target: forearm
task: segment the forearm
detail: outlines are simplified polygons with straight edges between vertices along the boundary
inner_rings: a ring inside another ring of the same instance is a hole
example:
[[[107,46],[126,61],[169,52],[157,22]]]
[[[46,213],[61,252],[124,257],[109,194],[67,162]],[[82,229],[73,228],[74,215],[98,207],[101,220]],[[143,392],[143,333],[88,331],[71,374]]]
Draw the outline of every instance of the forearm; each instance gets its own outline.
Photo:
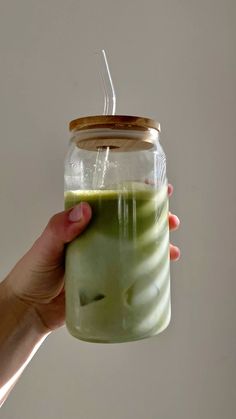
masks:
[[[22,372],[46,336],[41,323],[35,311],[28,305],[15,297],[9,289],[7,285],[7,280],[4,280],[0,285],[0,407]]]

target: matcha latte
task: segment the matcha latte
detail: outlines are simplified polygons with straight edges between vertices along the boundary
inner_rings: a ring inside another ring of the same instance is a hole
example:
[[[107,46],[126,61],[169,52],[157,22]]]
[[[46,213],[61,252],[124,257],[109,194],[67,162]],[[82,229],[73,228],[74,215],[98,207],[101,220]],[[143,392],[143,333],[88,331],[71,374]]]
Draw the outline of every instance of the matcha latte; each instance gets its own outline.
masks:
[[[75,190],[65,192],[65,210],[82,201],[86,201],[91,205],[93,214],[90,224],[82,234],[67,246],[66,251],[66,324],[71,334],[80,339],[95,342],[122,342],[136,340],[158,334],[167,327],[170,317],[169,241],[167,185],[156,188],[143,184],[133,182],[122,185],[121,189],[107,190]]]

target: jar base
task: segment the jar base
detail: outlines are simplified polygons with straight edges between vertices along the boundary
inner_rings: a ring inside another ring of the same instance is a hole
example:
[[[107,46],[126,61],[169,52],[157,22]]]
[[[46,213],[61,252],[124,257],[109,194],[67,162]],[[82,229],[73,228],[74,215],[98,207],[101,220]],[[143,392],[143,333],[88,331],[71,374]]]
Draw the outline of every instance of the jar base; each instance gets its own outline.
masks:
[[[79,335],[77,331],[71,328],[67,325],[66,326],[68,331],[72,336],[81,341],[90,343],[107,344],[113,344],[124,343],[133,342],[150,338],[157,336],[161,333],[166,330],[170,323],[171,317],[171,313],[167,318],[165,322],[160,329],[156,333],[143,335],[138,337],[127,337],[129,338],[122,337],[115,339],[116,338],[107,339],[103,339],[86,337]]]

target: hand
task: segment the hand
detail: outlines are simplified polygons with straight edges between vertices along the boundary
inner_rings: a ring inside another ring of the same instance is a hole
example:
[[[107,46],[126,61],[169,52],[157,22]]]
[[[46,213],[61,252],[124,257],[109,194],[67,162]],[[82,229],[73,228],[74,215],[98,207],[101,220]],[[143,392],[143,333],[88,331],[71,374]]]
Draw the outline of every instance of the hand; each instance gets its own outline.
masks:
[[[65,245],[81,234],[89,222],[92,214],[90,206],[86,203],[82,203],[71,209],[58,213],[51,218],[42,234],[35,242],[30,250],[26,253],[9,274],[5,281],[5,287],[10,295],[13,295],[16,300],[24,303],[29,306],[29,310],[33,308],[40,320],[46,334],[64,324],[65,316],[64,266]]]
[[[170,231],[174,231],[178,229],[180,224],[180,222],[179,218],[175,215],[169,212],[169,225]],[[171,244],[170,245],[170,259],[174,261],[177,261],[180,257],[180,249],[177,247]],[[170,183],[168,186],[168,192],[169,198],[173,193],[173,187]]]
[[[6,279],[6,286],[16,299],[33,308],[41,322],[46,334],[47,333],[63,325],[65,320],[65,303],[64,280],[64,267],[65,245],[70,242],[84,230],[90,221],[92,214],[90,206],[86,203],[82,203],[73,208],[54,215],[50,220],[44,231],[31,248],[15,266]],[[178,228],[179,224],[179,219],[174,215],[169,213],[169,222],[170,230],[174,230]],[[171,260],[176,260],[180,257],[180,253],[179,249],[171,244],[170,247],[170,256]],[[173,187],[169,185],[168,192],[170,197],[173,191]]]

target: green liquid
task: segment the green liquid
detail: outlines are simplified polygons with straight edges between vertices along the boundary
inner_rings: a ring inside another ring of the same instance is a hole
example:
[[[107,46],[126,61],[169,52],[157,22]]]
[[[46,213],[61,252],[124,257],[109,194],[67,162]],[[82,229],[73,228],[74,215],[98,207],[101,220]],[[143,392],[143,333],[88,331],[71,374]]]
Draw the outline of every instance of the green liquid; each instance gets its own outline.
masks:
[[[88,202],[92,206],[93,216],[90,225],[81,235],[67,246],[66,253],[66,324],[71,334],[83,340],[97,342],[122,342],[136,340],[154,335],[167,328],[170,318],[169,242],[167,185],[157,190],[145,185],[139,190],[136,184],[130,184],[126,190],[72,191],[65,192],[65,208],[67,209],[82,201]]]

